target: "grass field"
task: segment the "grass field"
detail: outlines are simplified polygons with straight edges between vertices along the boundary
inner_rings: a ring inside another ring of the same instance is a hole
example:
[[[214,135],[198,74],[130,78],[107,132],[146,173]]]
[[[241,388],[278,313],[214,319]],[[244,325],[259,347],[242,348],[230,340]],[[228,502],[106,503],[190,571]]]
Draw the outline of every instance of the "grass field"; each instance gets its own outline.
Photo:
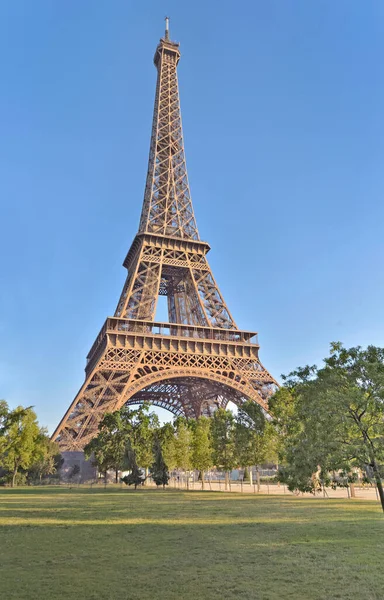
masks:
[[[379,600],[384,599],[384,519],[377,503],[358,500],[331,500],[233,494],[150,490],[105,489],[89,490],[58,488],[5,489],[0,492],[0,595],[2,599],[54,600],[59,599],[129,600],[170,599],[186,600],[213,599],[308,600],[340,599]]]

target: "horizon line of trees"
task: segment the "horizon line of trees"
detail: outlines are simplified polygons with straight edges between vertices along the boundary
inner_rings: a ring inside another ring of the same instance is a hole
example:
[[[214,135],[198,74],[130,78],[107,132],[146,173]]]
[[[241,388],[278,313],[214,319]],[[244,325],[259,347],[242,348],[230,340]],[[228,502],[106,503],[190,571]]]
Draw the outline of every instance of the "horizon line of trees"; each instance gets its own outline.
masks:
[[[129,455],[135,468],[139,465],[160,481],[156,474],[161,471],[165,480],[168,473],[177,469],[188,473],[192,470],[198,470],[204,487],[204,473],[213,467],[225,471],[227,486],[229,472],[236,467],[245,468],[267,462],[279,464],[277,479],[293,491],[317,493],[328,487],[348,487],[355,482],[359,472],[364,482],[375,483],[384,512],[384,494],[382,480],[384,473],[384,349],[372,346],[345,349],[341,343],[332,343],[329,357],[325,358],[323,367],[305,366],[283,377],[283,384],[270,400],[270,418],[256,403],[249,401],[240,406],[236,416],[229,410],[217,409],[211,418],[187,419],[180,417],[160,428],[155,413],[146,414],[147,406],[133,411],[127,407],[112,415],[106,415],[100,426],[100,433],[86,448],[87,455],[95,454],[96,461],[100,468],[130,468]],[[125,438],[129,443],[129,454],[124,451]]]
[[[384,474],[384,349],[370,345],[365,350],[358,346],[347,349],[339,342],[331,344],[330,354],[322,367],[308,366],[299,368],[283,378],[283,384],[269,400],[270,417],[256,403],[248,401],[240,406],[236,415],[226,409],[217,409],[211,418],[201,417],[197,420],[178,417],[173,422],[160,426],[158,418],[146,405],[133,409],[126,407],[117,412],[105,415],[99,425],[98,435],[85,447],[85,454],[93,459],[102,473],[114,469],[117,481],[119,470],[130,471],[126,483],[138,485],[150,474],[158,485],[167,485],[170,471],[177,469],[187,472],[197,470],[204,486],[204,473],[213,467],[225,471],[227,482],[229,472],[234,468],[273,462],[279,465],[278,480],[287,485],[289,490],[316,493],[327,488],[352,484],[359,471],[366,482],[375,483],[384,512],[384,493],[382,481]],[[11,484],[38,481],[55,476],[61,463],[58,445],[51,441],[45,429],[38,425],[36,415],[31,407],[10,410],[5,401],[0,401],[0,480]]]
[[[243,404],[235,416],[231,411],[220,408],[215,411],[212,417],[201,416],[197,419],[176,418],[173,423],[166,423],[161,427],[156,413],[149,412],[149,405],[145,404],[135,409],[124,407],[118,411],[106,414],[99,425],[99,434],[84,447],[85,456],[92,459],[94,464],[106,477],[108,471],[113,470],[118,483],[120,471],[131,471],[123,480],[129,485],[140,485],[150,475],[157,485],[168,485],[169,473],[177,470],[187,473],[187,488],[189,484],[189,473],[197,470],[204,490],[206,472],[214,467],[224,471],[227,488],[230,471],[237,467],[245,469],[251,466],[275,461],[277,457],[275,450],[274,438],[272,427],[260,406],[250,401]]]

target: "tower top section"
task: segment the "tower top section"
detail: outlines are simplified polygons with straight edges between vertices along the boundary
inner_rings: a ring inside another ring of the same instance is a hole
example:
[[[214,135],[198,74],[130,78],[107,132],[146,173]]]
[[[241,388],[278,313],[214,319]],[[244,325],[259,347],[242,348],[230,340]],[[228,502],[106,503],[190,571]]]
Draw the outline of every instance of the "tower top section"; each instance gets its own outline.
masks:
[[[177,73],[177,67],[180,57],[179,44],[169,39],[169,20],[167,16],[166,21],[165,35],[160,40],[155,52],[154,61],[157,71],[157,80],[148,167],[143,206],[138,233],[155,234],[175,238],[180,238],[199,241],[199,236],[193,210],[188,180],[183,138],[179,97]]]
[[[169,35],[169,17],[165,17],[165,33],[163,38],[161,38],[156,50],[154,57],[154,63],[157,68],[159,67],[160,60],[162,56],[166,55],[173,58],[177,64],[180,58],[179,43],[171,41]]]

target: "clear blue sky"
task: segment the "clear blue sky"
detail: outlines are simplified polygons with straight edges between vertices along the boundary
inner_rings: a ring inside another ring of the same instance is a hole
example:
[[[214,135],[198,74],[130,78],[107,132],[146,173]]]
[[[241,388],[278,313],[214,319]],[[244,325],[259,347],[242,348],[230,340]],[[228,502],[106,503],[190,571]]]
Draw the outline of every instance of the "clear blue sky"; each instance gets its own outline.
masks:
[[[211,244],[210,262],[216,278],[238,326],[259,331],[261,360],[275,377],[305,363],[320,363],[333,339],[349,345],[384,344],[383,193],[383,72],[384,6],[381,0],[207,1],[94,1],[8,0],[0,5],[0,191],[1,213],[0,260],[0,396],[15,404],[35,405],[40,422],[53,429],[83,382],[85,357],[107,315],[113,314],[126,274],[121,264],[138,228],[146,172],[156,73],[151,59],[168,13],[171,18],[171,37],[182,43],[179,77],[188,168],[195,211],[201,237]]]

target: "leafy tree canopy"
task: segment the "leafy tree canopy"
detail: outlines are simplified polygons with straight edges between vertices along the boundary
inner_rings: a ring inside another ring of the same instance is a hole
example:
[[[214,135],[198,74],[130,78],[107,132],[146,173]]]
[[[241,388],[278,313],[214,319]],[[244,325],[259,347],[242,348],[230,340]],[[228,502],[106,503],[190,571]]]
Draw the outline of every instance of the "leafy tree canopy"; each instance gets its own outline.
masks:
[[[235,417],[231,411],[220,408],[213,415],[211,423],[211,429],[213,456],[213,460],[216,467],[220,468],[227,472],[228,472],[237,466],[237,462],[235,440]]]
[[[11,483],[13,487],[16,482],[17,475],[20,469],[26,470],[32,465],[38,451],[39,446],[38,441],[40,431],[35,412],[30,408],[24,408],[20,406],[13,410],[9,410],[6,403],[2,402],[0,419],[1,423],[1,443],[0,448],[1,454],[0,465],[11,473]]]
[[[151,468],[151,474],[152,478],[156,484],[158,486],[162,485],[164,489],[168,483],[169,479],[168,467],[164,460],[160,439],[157,435],[154,444],[154,460],[153,464]]]
[[[384,511],[384,495],[381,478],[384,459],[384,349],[370,346],[366,350],[360,347],[344,348],[341,343],[332,343],[330,355],[324,361],[324,366],[320,370],[316,366],[300,368],[285,377],[284,388],[278,391],[271,400],[270,405],[276,427],[281,437],[279,452],[283,465],[283,475],[289,486],[306,491],[314,488],[316,477],[324,484],[330,473],[349,472],[358,467],[372,476],[377,484]]]

